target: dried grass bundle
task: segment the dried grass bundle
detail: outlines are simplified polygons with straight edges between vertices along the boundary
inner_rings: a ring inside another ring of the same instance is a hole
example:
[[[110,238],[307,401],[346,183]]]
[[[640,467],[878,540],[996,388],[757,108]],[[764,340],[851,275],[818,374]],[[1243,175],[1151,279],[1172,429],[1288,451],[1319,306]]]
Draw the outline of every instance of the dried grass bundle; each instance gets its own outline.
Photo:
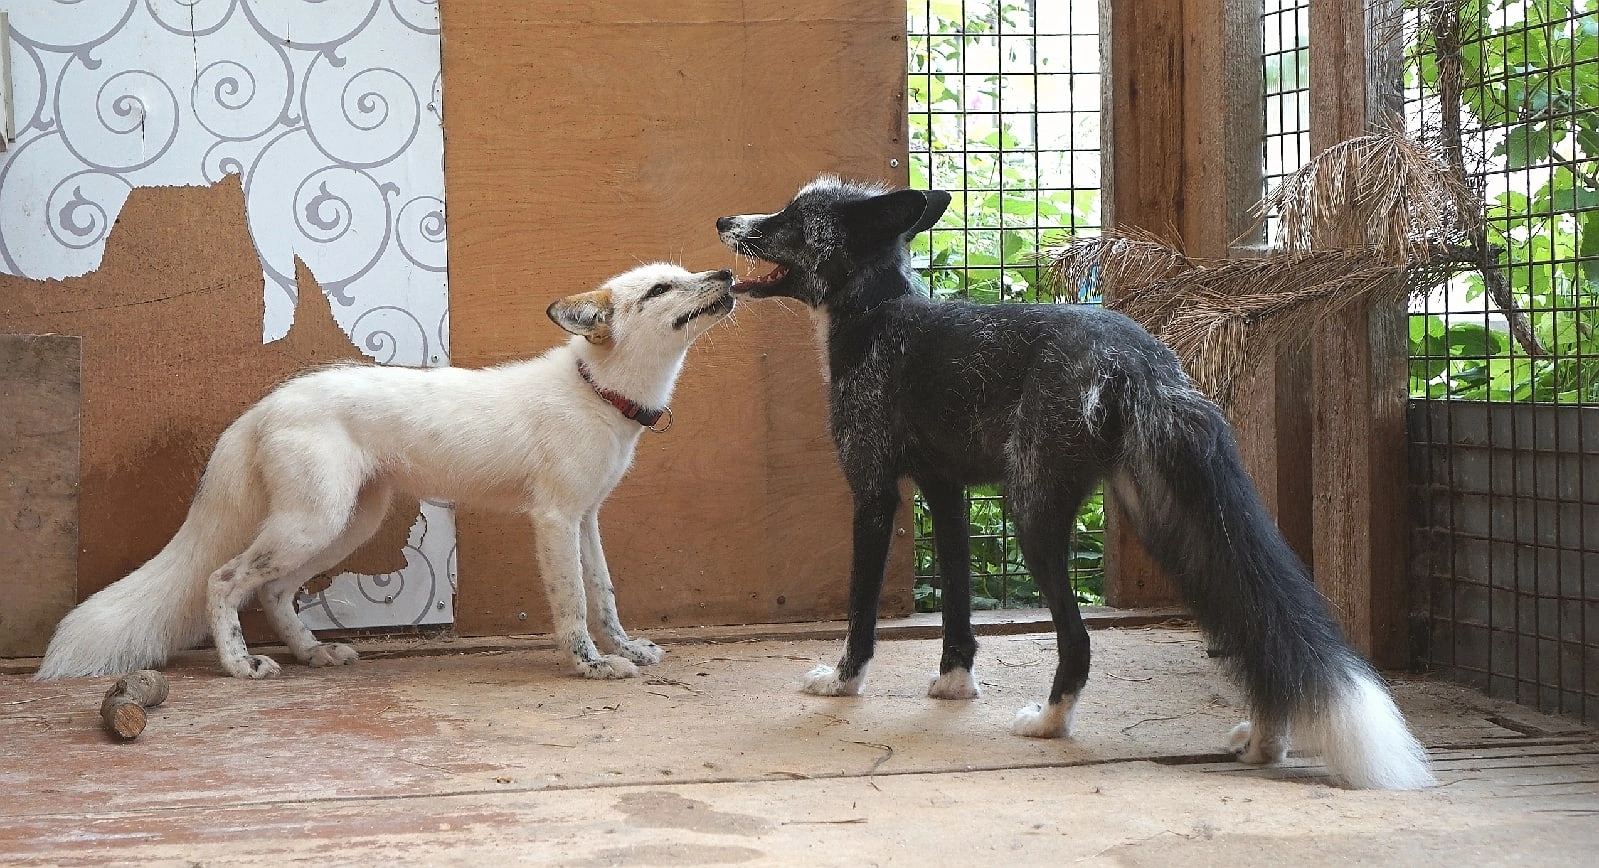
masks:
[[[1446,157],[1393,131],[1352,138],[1326,149],[1286,179],[1256,207],[1257,227],[1267,214],[1277,213],[1280,222],[1275,247],[1292,252],[1330,249],[1363,243],[1392,266],[1422,265],[1431,261],[1435,251],[1466,243],[1481,218],[1481,205],[1462,177],[1448,169]]]
[[[1271,357],[1279,346],[1294,346],[1310,339],[1318,324],[1351,304],[1367,304],[1378,298],[1395,298],[1405,295],[1404,269],[1386,263],[1379,252],[1369,249],[1302,252],[1250,260],[1195,260],[1164,242],[1147,242],[1136,246],[1082,239],[1056,251],[1054,264],[1069,264],[1054,275],[1142,275],[1144,279],[1086,285],[1078,281],[1068,284],[1079,292],[1104,286],[1116,287],[1106,304],[1131,316],[1174,350],[1198,385],[1225,409],[1229,408],[1252,360]],[[1157,269],[1162,263],[1181,263],[1163,273]]]
[[[1107,230],[1101,235],[1073,239],[1063,237],[1061,246],[1048,248],[1042,255],[1049,273],[1049,284],[1058,300],[1080,303],[1097,297],[1101,286],[1128,287],[1141,286],[1197,267],[1178,247],[1152,233],[1137,229]]]
[[[1105,295],[1106,304],[1131,316],[1173,349],[1199,385],[1226,409],[1251,362],[1272,357],[1279,347],[1305,341],[1346,306],[1426,295],[1464,266],[1481,270],[1492,292],[1497,275],[1496,254],[1485,247],[1482,202],[1468,186],[1457,152],[1427,149],[1397,132],[1386,131],[1341,142],[1311,160],[1255,208],[1258,215],[1277,214],[1280,221],[1277,251],[1258,259],[1209,260],[1187,257],[1179,247],[1145,231],[1121,229],[1097,237],[1078,239],[1044,251],[1055,296],[1077,302]],[[1515,335],[1535,354],[1539,350],[1514,305],[1503,304]]]

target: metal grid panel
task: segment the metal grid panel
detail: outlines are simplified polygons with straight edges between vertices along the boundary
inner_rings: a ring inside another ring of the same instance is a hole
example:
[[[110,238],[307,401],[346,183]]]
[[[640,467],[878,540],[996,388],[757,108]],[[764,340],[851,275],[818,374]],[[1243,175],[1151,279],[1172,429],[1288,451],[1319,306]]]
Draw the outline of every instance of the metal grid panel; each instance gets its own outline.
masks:
[[[1283,179],[1303,166],[1309,156],[1309,3],[1304,0],[1262,0],[1260,16],[1263,126],[1262,153],[1263,196],[1271,192]],[[1266,226],[1268,240],[1275,237],[1276,218],[1269,215]]]
[[[1463,3],[1463,55],[1466,61],[1462,122],[1467,168],[1488,206],[1488,241],[1501,249],[1502,275],[1520,313],[1496,305],[1480,274],[1463,275],[1413,307],[1411,319],[1412,468],[1417,492],[1414,570],[1429,630],[1423,657],[1437,669],[1494,695],[1599,721],[1599,409],[1599,229],[1599,1],[1534,0],[1502,4]],[[1433,67],[1424,56],[1412,77],[1408,123],[1423,136],[1436,135],[1439,113]],[[1531,339],[1517,337],[1510,317],[1521,317]]]
[[[912,245],[935,296],[988,302],[1040,300],[1041,269],[1033,254],[1054,234],[1099,229],[1100,168],[1098,3],[1093,0],[908,0],[910,171],[912,186],[949,190],[954,199],[940,224]],[[1042,605],[1022,560],[1008,511],[997,487],[979,487],[968,491],[975,605],[1013,607]],[[1102,595],[1103,520],[1098,495],[1077,519],[1078,539],[1071,573],[1081,598],[1097,601]],[[930,521],[918,498],[915,525],[917,608],[926,611],[938,609],[938,579],[934,572]]]

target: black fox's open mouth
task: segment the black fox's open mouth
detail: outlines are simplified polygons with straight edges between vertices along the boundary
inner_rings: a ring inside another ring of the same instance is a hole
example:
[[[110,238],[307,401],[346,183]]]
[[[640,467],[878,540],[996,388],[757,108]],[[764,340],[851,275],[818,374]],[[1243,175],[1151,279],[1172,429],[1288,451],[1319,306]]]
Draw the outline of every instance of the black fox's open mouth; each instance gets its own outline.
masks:
[[[743,278],[737,279],[731,288],[733,292],[747,292],[762,287],[774,284],[782,280],[789,273],[789,267],[778,264],[774,264],[773,270],[762,278]]]

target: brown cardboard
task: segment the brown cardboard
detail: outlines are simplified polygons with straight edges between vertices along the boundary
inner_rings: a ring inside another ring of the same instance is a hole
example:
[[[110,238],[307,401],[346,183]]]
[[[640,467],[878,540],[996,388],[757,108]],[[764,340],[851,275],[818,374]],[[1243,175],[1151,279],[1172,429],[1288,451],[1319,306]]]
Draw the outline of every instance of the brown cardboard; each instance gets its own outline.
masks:
[[[263,275],[246,227],[242,189],[235,176],[213,187],[134,189],[109,237],[101,267],[88,275],[57,281],[35,281],[0,275],[0,331],[68,334],[82,337],[82,434],[78,595],[79,600],[129,572],[160,550],[180,526],[209,452],[221,430],[277,383],[308,366],[362,358],[333,320],[328,303],[303,266],[298,273],[300,291],[294,326],[283,340],[261,345]],[[399,504],[380,535],[345,565],[362,572],[387,572],[404,565],[401,549],[415,514],[414,505]]]

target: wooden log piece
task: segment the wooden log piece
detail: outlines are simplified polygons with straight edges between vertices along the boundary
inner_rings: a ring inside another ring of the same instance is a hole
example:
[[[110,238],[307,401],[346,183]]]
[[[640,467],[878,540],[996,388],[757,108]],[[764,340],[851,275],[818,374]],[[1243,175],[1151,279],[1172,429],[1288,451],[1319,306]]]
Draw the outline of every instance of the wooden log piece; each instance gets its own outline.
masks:
[[[154,670],[141,670],[118,679],[107,691],[102,702],[100,713],[103,722],[108,731],[122,739],[132,740],[142,733],[147,721],[146,709],[161,704],[168,697],[169,685],[164,675]]]

